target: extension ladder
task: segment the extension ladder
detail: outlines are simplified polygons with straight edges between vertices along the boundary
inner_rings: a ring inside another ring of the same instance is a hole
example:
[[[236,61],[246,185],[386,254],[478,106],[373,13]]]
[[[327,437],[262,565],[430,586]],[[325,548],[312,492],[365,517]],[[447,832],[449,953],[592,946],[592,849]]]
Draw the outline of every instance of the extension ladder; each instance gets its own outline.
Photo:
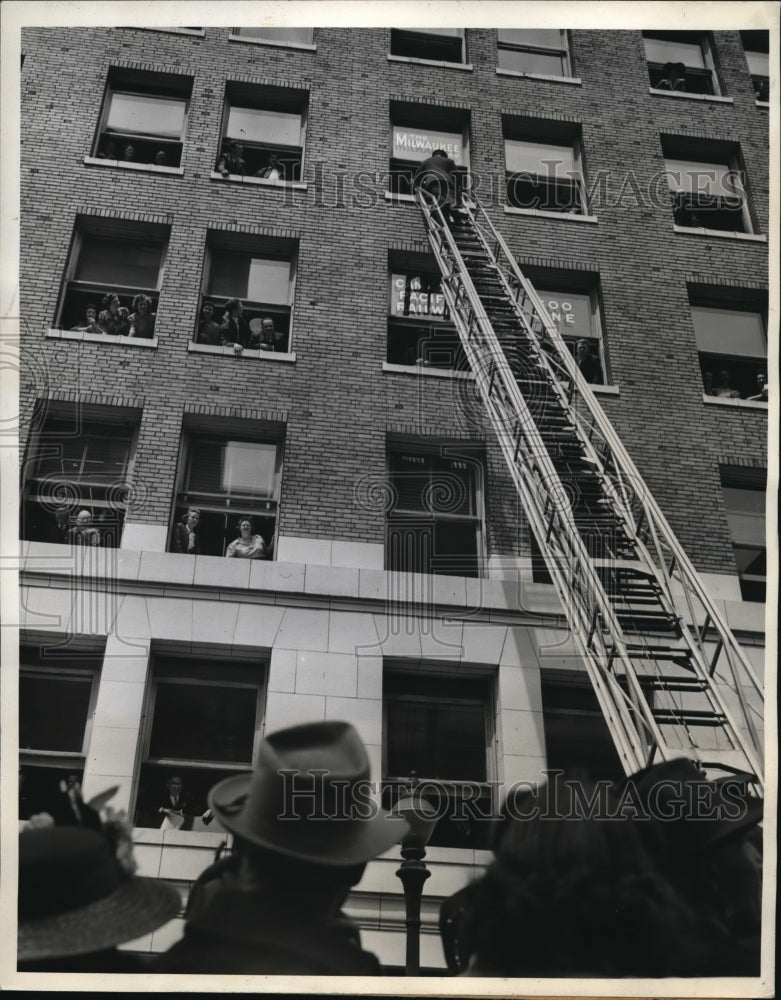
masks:
[[[442,277],[442,290],[492,425],[565,614],[575,646],[584,663],[626,774],[660,761],[686,755],[710,775],[742,774],[756,791],[762,792],[762,685],[756,673],[695,571],[541,302],[480,203],[465,195],[459,219],[448,224],[434,197],[418,189],[416,196]]]

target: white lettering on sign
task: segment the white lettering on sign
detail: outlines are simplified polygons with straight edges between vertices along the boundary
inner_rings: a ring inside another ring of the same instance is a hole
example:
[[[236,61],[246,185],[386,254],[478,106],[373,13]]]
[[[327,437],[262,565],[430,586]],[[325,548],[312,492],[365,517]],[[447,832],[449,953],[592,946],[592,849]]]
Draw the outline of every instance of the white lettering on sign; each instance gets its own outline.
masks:
[[[394,155],[424,159],[431,155],[435,149],[442,149],[455,161],[460,164],[461,160],[461,142],[442,134],[419,133],[394,129]]]
[[[553,299],[549,299],[545,301],[545,305],[553,321],[561,327],[562,323],[568,325],[574,325],[576,321],[572,303],[567,301],[560,302]]]
[[[422,315],[443,317],[445,313],[445,299],[442,293],[421,291],[421,283],[419,278],[415,277],[410,281],[408,295],[406,289],[406,279],[402,276],[395,276],[393,283],[393,292],[392,313],[403,316],[415,316]]]

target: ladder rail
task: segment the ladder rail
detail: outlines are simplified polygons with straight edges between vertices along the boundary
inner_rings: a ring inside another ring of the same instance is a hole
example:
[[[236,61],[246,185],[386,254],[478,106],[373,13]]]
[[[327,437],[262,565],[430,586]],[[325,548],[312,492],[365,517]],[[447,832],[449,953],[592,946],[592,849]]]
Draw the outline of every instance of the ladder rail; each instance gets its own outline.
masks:
[[[566,493],[536,427],[464,261],[439,208],[418,192],[417,199],[426,219],[429,240],[443,275],[443,288],[483,399],[491,414],[505,457],[538,538],[549,540],[554,523],[574,543],[576,562],[567,564],[569,572],[565,578],[561,571],[568,557],[560,545],[554,560],[548,545],[540,546],[562,601],[573,598],[572,581],[581,572],[592,595],[574,616],[579,626],[572,633],[587,666],[600,706],[609,720],[624,766],[642,767],[657,749],[662,757],[667,750],[624,642],[623,632],[565,505],[551,501],[551,484],[560,499]],[[683,575],[683,591],[690,619],[696,623],[692,591],[706,610],[706,619],[727,630],[723,641],[750,740],[756,748],[759,742],[730,652],[735,648],[742,667],[748,663],[730,631],[724,625],[685,555],[593,395],[530,283],[525,279],[504,242],[481,207],[497,247],[509,262],[519,293],[515,293],[494,258],[493,263],[518,316],[533,341],[543,368],[552,370],[554,392],[563,393],[556,366],[579,392],[593,422],[587,434],[581,433],[579,439],[601,470],[603,486],[613,479],[591,443],[594,427],[609,450],[620,495],[617,508],[633,541],[646,550],[634,527],[641,518],[646,518],[657,555],[656,562],[645,550],[645,561],[664,592],[694,656],[698,674],[703,674],[708,704],[730,724],[724,731],[732,746],[742,751],[758,776],[762,773],[758,757],[746,747],[716,684],[711,686],[699,627],[696,640],[677,612],[666,560],[661,557],[666,544]],[[595,628],[586,641],[583,636],[589,611],[604,616],[615,645],[611,653],[594,641]],[[521,475],[519,461],[522,439],[526,439],[525,458],[548,480],[548,491],[539,495],[531,487],[530,477]],[[617,652],[629,690],[625,691],[608,672]],[[559,356],[555,367],[539,342],[546,335],[555,345]],[[520,303],[520,290],[535,309],[529,318]],[[761,688],[749,664],[745,672],[761,697]],[[684,709],[667,710],[680,718],[680,725],[688,732]],[[632,512],[630,495],[639,503],[640,517]],[[469,321],[465,322],[459,306],[468,305]],[[502,390],[501,404],[496,403],[497,377]],[[642,745],[637,741],[638,723],[644,732]],[[471,220],[475,222],[470,202],[464,200]],[[694,573],[694,585],[686,586],[686,576]],[[543,514],[552,507],[552,517],[547,524]],[[475,348],[475,334],[481,342],[482,351]],[[634,720],[622,708],[628,704]],[[628,497],[626,478],[632,479]],[[571,415],[568,397],[563,402]],[[477,233],[485,246],[485,234]]]

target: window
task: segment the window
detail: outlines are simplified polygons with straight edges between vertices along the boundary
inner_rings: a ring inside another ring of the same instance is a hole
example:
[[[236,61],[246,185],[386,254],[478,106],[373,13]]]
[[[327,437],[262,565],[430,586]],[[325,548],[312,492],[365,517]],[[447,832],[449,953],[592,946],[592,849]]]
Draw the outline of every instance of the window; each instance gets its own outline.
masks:
[[[47,812],[56,817],[59,810],[60,781],[82,780],[102,654],[97,649],[80,646],[69,637],[59,645],[22,645],[20,649],[19,690],[19,819],[29,819],[34,813]]]
[[[233,34],[245,39],[249,39],[281,45],[304,46],[312,45],[313,39],[313,29],[297,27],[275,28],[253,27],[237,27],[232,29]]]
[[[756,99],[762,102],[769,102],[769,31],[741,31],[740,33]]]
[[[281,448],[279,429],[270,427],[266,437],[253,437],[241,424],[226,429],[218,424],[209,427],[192,422],[188,425],[179,471],[174,523],[181,522],[191,507],[200,511],[195,554],[224,556],[228,545],[239,536],[238,522],[242,518],[250,518],[254,534],[260,534],[266,546],[266,559],[273,556],[281,477]],[[178,551],[175,527],[172,523],[169,550]]]
[[[700,32],[643,32],[651,88],[656,89],[718,96],[720,92],[708,35]]]
[[[223,123],[223,135],[217,161],[217,170],[223,162],[224,168],[232,175],[262,176],[271,165],[271,157],[275,156],[281,169],[281,181],[300,181],[302,175],[308,98],[307,91],[276,87],[229,83],[227,87]],[[222,161],[233,147],[235,158]],[[231,145],[239,143],[239,149]]]
[[[420,793],[439,809],[441,816],[430,842],[432,846],[487,849],[491,825],[487,820],[493,809],[490,781],[489,755],[492,744],[493,696],[491,677],[465,677],[461,666],[456,676],[454,666],[446,671],[440,666],[441,673],[425,675],[421,672],[385,672],[383,687],[384,731],[383,803],[390,809],[404,793],[404,787],[412,771],[424,783]]]
[[[232,657],[225,660],[157,655],[154,661],[145,717],[147,721],[143,735],[142,759],[135,816],[136,826],[159,828],[164,820],[159,808],[167,806],[167,782],[175,775],[182,781],[184,823],[180,829],[210,829],[201,824],[200,818],[207,809],[207,792],[217,781],[252,769],[262,718],[262,700],[265,665],[257,660]]]
[[[135,436],[140,414],[108,407],[46,403],[40,405],[25,459],[22,510],[22,537],[31,541],[77,544],[97,544],[111,548],[119,546],[126,505],[126,497],[130,487]],[[78,516],[88,511],[90,519]]]
[[[389,264],[389,298],[387,360],[391,364],[410,365],[418,364],[445,369],[467,369],[467,364],[441,290],[441,277],[434,260],[424,255],[392,255]]]
[[[754,230],[739,150],[735,145],[703,140],[688,140],[675,137],[661,137],[667,180],[673,195],[673,213],[675,224],[684,227],[750,233]]]
[[[193,79],[172,74],[131,72],[111,70],[103,110],[94,149],[94,155],[103,159],[176,167],[180,165]]]
[[[479,575],[483,544],[482,461],[473,448],[461,443],[428,447],[400,444],[390,446],[388,454],[388,468],[394,501],[387,518],[386,568],[390,570],[475,577]]]
[[[751,290],[727,289],[723,287],[691,284],[687,287],[705,394],[727,398],[755,398],[762,395],[767,379],[767,294]],[[767,393],[765,389],[763,401],[767,403]]]
[[[554,29],[499,29],[497,44],[498,65],[500,69],[524,74],[565,77],[572,76],[569,57],[566,31]]]
[[[130,223],[126,220],[82,217],[77,222],[56,326],[68,330],[80,330],[101,335],[135,336],[150,339],[155,335],[155,320],[168,239],[168,228],[151,224]],[[146,296],[152,303],[147,308],[152,321],[136,327],[130,319],[137,312],[137,296]],[[114,312],[108,305],[113,292],[117,295],[120,304]],[[95,309],[95,317],[86,315],[89,308]]]
[[[561,128],[558,123],[518,119],[503,116],[503,127],[505,151],[507,196],[508,202],[514,208],[581,214],[586,214],[585,189],[582,167],[579,136],[572,127]]]
[[[465,177],[469,166],[468,132],[469,128],[468,112],[454,111],[441,107],[419,106],[391,102],[391,119],[390,190],[396,194],[411,194],[413,176],[421,162],[429,158],[435,149],[443,149],[456,165],[456,184],[460,183],[459,177]]]
[[[574,769],[585,769],[593,779],[607,779],[618,780],[624,777],[623,769],[609,730],[593,689],[586,677],[545,670],[542,675],[541,688],[547,763],[548,769],[559,769],[570,775]]]
[[[599,301],[597,289],[576,291],[571,288],[561,287],[554,281],[553,286],[547,283],[541,286],[535,281],[535,287],[552,321],[556,325],[568,348],[575,358],[586,381],[592,384],[603,384],[605,380]]]
[[[733,552],[737,566],[742,599],[746,601],[764,602],[766,595],[766,551],[765,532],[766,472],[762,470],[721,468],[722,490],[728,525],[733,544]]]
[[[237,342],[247,349],[271,349],[278,353],[289,353],[291,348],[292,310],[295,285],[296,242],[287,238],[247,239],[244,235],[214,232],[209,235],[204,271],[201,315],[194,339],[201,343]],[[242,302],[242,318],[236,330],[218,332],[212,324],[219,324],[225,316],[225,307],[232,298]],[[275,335],[266,342],[262,339],[263,319],[272,319]],[[214,318],[204,323],[203,304],[210,301],[214,309]]]
[[[413,30],[391,29],[391,55],[437,62],[465,63],[465,47],[464,30],[457,28],[417,28]]]

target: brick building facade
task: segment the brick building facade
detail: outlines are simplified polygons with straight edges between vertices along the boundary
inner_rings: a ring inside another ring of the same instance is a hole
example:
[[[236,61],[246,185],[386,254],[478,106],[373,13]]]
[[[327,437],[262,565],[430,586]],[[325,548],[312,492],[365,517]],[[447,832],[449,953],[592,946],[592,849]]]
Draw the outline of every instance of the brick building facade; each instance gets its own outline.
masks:
[[[198,794],[218,774],[248,766],[262,733],[299,721],[342,717],[356,724],[370,750],[374,777],[393,778],[397,725],[428,726],[455,740],[442,705],[479,741],[459,758],[470,773],[445,775],[490,786],[535,779],[547,764],[572,763],[573,737],[593,767],[607,761],[606,736],[567,634],[556,597],[533,561],[528,526],[468,373],[436,360],[400,359],[395,338],[415,335],[410,313],[394,326],[396,276],[433,272],[420,213],[392,178],[404,141],[395,134],[451,136],[496,226],[567,332],[584,335],[574,302],[585,308],[602,375],[593,389],[684,546],[760,670],[763,662],[762,544],[757,542],[767,461],[767,402],[747,399],[755,373],[767,370],[768,104],[757,87],[763,43],[754,33],[574,30],[527,45],[516,33],[476,28],[434,40],[392,30],[320,28],[282,39],[209,26],[205,29],[27,28],[22,32],[21,233],[23,564],[22,698],[67,698],[84,726],[44,746],[33,722],[20,756],[36,791],[65,768],[82,772],[88,793],[118,783],[117,804],[133,811],[141,869],[187,889],[224,838],[196,821],[194,831],[161,831],[140,824],[144,792],[178,769]],[[394,461],[433,470],[433,457],[448,464],[449,482],[467,493],[469,511],[453,506],[437,521],[440,567],[395,561],[390,540],[405,480]],[[433,843],[424,910],[423,966],[443,967],[436,926],[437,903],[466,882],[489,858],[481,829],[453,824]],[[403,965],[403,907],[393,851],[372,864],[350,902],[366,943],[390,967]],[[573,156],[581,192],[574,211],[516,207],[507,197],[511,150]],[[257,352],[195,342],[203,297],[223,306],[231,294],[253,302],[254,319],[271,312],[285,335],[284,350]],[[740,170],[735,228],[708,228],[676,214],[665,170]],[[244,718],[249,746],[176,744],[164,736],[174,685],[196,714],[208,690],[223,690],[222,720]],[[86,302],[116,287],[129,309],[134,292],[147,290],[156,310],[154,337],[114,337],[75,329]],[[257,166],[269,152],[252,128],[299,126],[299,143],[279,143],[289,176],[281,183],[214,170],[235,124]],[[222,559],[231,514],[252,508],[273,556],[258,562]],[[658,76],[654,44],[698,52],[704,92],[667,89]],[[63,546],[55,511],[88,509],[117,544],[94,549]],[[190,504],[203,505],[212,551],[194,556],[171,551],[173,526]],[[242,476],[239,443],[263,468],[252,481],[254,501],[229,494],[228,463]],[[724,367],[742,398],[706,394],[703,372]],[[756,341],[726,345],[707,331],[744,319]],[[255,267],[271,289],[271,272],[286,271],[281,296],[250,295]],[[112,135],[139,147],[134,163],[104,156]],[[159,951],[182,931],[178,921],[138,947]],[[417,351],[438,345],[438,321],[428,315]],[[163,136],[145,122],[163,116],[163,102],[176,121]],[[421,310],[433,312],[433,292],[416,285]],[[105,461],[87,495],[85,465]],[[529,71],[531,55],[551,61],[545,72]],[[208,477],[216,448],[223,481]]]

